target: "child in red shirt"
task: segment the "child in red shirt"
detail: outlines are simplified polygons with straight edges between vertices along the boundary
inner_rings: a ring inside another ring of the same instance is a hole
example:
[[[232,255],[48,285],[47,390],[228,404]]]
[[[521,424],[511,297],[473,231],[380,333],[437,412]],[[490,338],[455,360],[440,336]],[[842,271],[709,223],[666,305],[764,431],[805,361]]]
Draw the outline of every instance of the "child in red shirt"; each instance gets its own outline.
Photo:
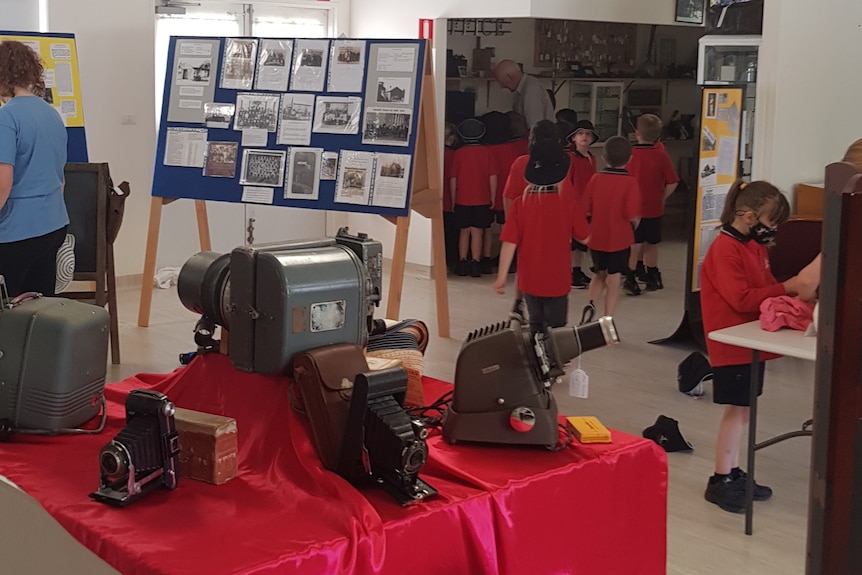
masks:
[[[567,322],[569,282],[568,264],[571,238],[575,238],[584,243],[589,242],[589,229],[583,213],[570,190],[564,188],[571,186],[567,176],[571,161],[558,141],[545,141],[533,144],[525,173],[528,185],[520,197],[514,199],[501,235],[502,244],[497,279],[493,286],[497,293],[504,294],[508,268],[517,247],[519,259],[517,283],[526,300],[531,334],[545,332],[548,328],[564,326]]]
[[[757,320],[761,303],[769,297],[798,294],[800,285],[798,276],[778,284],[770,271],[766,245],[772,242],[779,224],[787,220],[789,213],[788,201],[775,186],[763,181],[748,183],[738,181],[731,188],[726,197],[721,219],[721,232],[709,248],[700,272],[702,318],[705,333]],[[717,437],[715,473],[708,481],[705,498],[728,512],[744,511],[745,474],[739,467],[740,440],[749,418],[749,401],[751,381],[751,354],[749,350],[714,341],[707,337],[706,341],[713,370],[714,402],[726,405]],[[755,484],[754,500],[765,500],[771,496],[771,489]],[[759,365],[758,394],[762,393],[764,366],[763,362]],[[764,352],[760,358],[766,360],[778,357]],[[814,295],[802,293],[809,300]]]
[[[590,251],[593,262],[594,274],[589,287],[590,301],[584,312],[584,318],[595,315],[595,303],[606,289],[604,304],[604,315],[613,316],[619,295],[621,274],[627,270],[630,246],[634,238],[633,228],[639,223],[641,201],[637,181],[623,168],[630,158],[631,145],[626,138],[615,136],[605,141],[604,158],[608,167],[591,178],[587,186],[583,200],[583,208],[591,218],[591,236]]]
[[[595,158],[590,151],[591,146],[600,138],[589,120],[583,120],[576,123],[570,133],[566,134],[566,138],[571,146],[569,154],[572,164],[570,174],[577,200],[582,201],[586,187],[589,181],[596,172],[597,163]],[[576,289],[586,289],[589,285],[591,280],[582,270],[582,256],[587,250],[586,246],[578,242],[573,242],[571,260],[571,286]]]
[[[642,277],[647,291],[653,291],[664,288],[658,265],[658,245],[661,241],[661,222],[664,211],[664,203],[677,187],[679,179],[674,169],[670,158],[663,146],[659,147],[657,140],[661,133],[662,125],[661,119],[653,114],[644,114],[637,118],[636,134],[637,144],[633,146],[632,156],[627,166],[628,172],[637,179],[642,199],[640,224],[635,232],[635,240],[631,250],[628,269],[622,290],[629,295],[640,295],[641,291],[635,275]]]
[[[505,222],[505,215],[502,183],[506,181],[511,167],[515,159],[527,151],[519,152],[520,146],[514,146],[511,141],[510,120],[505,114],[498,112],[489,112],[480,118],[486,129],[483,143],[494,157],[498,185],[492,208],[492,225],[497,224],[502,226]],[[492,227],[485,230],[483,241],[483,253],[481,261],[481,270],[483,274],[489,274],[493,272],[493,267],[491,255],[493,242]]]
[[[458,134],[465,145],[456,151],[453,158],[452,173],[449,182],[454,205],[454,211],[459,233],[459,259],[456,269],[456,275],[479,277],[482,273],[479,259],[481,255],[484,230],[491,225],[491,208],[496,192],[497,180],[496,169],[493,157],[486,147],[478,145],[484,133],[484,125],[478,119],[467,119],[458,126]],[[469,253],[471,260],[467,260]]]
[[[446,262],[449,269],[453,272],[458,259],[458,241],[459,231],[455,219],[452,194],[448,188],[451,177],[453,160],[458,141],[455,124],[446,121],[445,128],[445,134],[443,162],[443,213]]]

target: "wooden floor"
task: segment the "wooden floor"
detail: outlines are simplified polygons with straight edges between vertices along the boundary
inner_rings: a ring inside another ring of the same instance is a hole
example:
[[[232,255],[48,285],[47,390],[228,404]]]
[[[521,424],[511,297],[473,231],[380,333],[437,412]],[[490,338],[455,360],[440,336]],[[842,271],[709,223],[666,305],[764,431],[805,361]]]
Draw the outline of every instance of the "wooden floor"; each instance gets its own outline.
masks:
[[[712,474],[714,441],[722,408],[711,401],[711,385],[705,398],[695,399],[679,393],[676,386],[676,365],[690,350],[647,343],[672,334],[682,318],[685,264],[685,243],[678,241],[661,244],[661,260],[665,289],[637,297],[622,297],[615,319],[623,343],[582,355],[582,367],[590,376],[589,400],[571,398],[565,385],[555,388],[561,412],[570,415],[596,415],[606,426],[638,435],[661,414],[679,420],[682,433],[694,446],[693,452],[668,454],[670,474],[668,517],[668,573],[676,575],[714,574],[791,575],[804,573],[810,438],[794,439],[759,452],[756,480],[775,489],[773,500],[755,504],[754,536],[743,535],[743,515],[726,513],[702,498],[708,475]],[[117,381],[139,372],[168,372],[178,367],[177,353],[194,350],[192,330],[197,317],[182,307],[174,289],[155,290],[150,327],[137,327],[139,289],[123,288],[120,295],[122,366],[109,366],[108,381]],[[492,277],[462,278],[449,276],[451,339],[432,337],[426,356],[426,374],[451,382],[456,358],[462,340],[470,330],[507,317],[512,296],[496,296],[491,289]],[[769,364],[758,426],[761,438],[797,428],[812,414],[814,363],[782,358]],[[435,334],[434,284],[427,269],[409,265],[404,285],[401,317],[423,319]],[[586,291],[571,291],[569,321],[576,324],[587,298]]]

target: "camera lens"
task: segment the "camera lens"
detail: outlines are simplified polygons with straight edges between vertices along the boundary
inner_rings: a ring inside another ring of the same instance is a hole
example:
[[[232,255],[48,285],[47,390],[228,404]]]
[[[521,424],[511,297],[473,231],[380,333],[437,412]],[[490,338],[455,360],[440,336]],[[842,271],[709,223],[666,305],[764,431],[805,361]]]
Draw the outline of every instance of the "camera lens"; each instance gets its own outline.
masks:
[[[403,458],[403,472],[406,474],[418,473],[427,460],[427,445],[422,441],[415,441],[406,448]]]
[[[228,327],[229,316],[227,312],[229,308],[230,286],[230,254],[220,254],[213,252],[200,252],[188,260],[182,267],[177,280],[177,292],[182,303],[189,310],[207,317],[218,325]]]
[[[104,447],[100,455],[100,465],[103,473],[110,477],[117,477],[124,474],[128,471],[128,463],[122,450],[113,444],[110,444]]]

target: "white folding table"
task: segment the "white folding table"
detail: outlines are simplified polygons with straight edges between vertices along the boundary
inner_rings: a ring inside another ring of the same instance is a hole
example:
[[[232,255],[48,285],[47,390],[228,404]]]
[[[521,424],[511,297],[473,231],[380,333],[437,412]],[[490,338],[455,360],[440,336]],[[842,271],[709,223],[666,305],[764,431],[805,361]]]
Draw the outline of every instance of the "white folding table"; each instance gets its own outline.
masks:
[[[816,360],[816,337],[806,336],[802,331],[787,329],[771,332],[761,329],[759,320],[714,331],[708,334],[709,339],[738,347],[750,349],[752,353],[750,396],[750,411],[747,453],[747,462],[748,468],[746,480],[745,503],[745,534],[752,535],[753,503],[753,496],[755,469],[755,451],[794,437],[810,436],[812,423],[810,419],[802,424],[802,429],[782,434],[759,443],[756,440],[757,396],[758,365],[761,352],[769,352],[791,357],[812,361]]]

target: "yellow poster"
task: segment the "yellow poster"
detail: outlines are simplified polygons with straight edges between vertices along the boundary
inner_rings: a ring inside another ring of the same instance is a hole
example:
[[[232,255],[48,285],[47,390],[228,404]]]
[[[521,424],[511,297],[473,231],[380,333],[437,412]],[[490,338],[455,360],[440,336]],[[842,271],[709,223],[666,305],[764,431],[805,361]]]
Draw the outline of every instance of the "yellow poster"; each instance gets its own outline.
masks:
[[[739,171],[740,137],[742,118],[743,89],[738,87],[713,87],[703,89],[699,159],[697,178],[697,202],[692,253],[691,280],[692,292],[700,290],[700,270],[708,249],[719,232],[720,219],[726,197],[732,184],[737,180]]]
[[[44,64],[44,78],[46,89],[45,99],[58,110],[67,127],[84,127],[84,122],[75,38],[68,35],[52,36],[48,35],[20,33],[16,35],[0,35],[0,42],[7,40],[17,40],[29,46],[40,55]]]

